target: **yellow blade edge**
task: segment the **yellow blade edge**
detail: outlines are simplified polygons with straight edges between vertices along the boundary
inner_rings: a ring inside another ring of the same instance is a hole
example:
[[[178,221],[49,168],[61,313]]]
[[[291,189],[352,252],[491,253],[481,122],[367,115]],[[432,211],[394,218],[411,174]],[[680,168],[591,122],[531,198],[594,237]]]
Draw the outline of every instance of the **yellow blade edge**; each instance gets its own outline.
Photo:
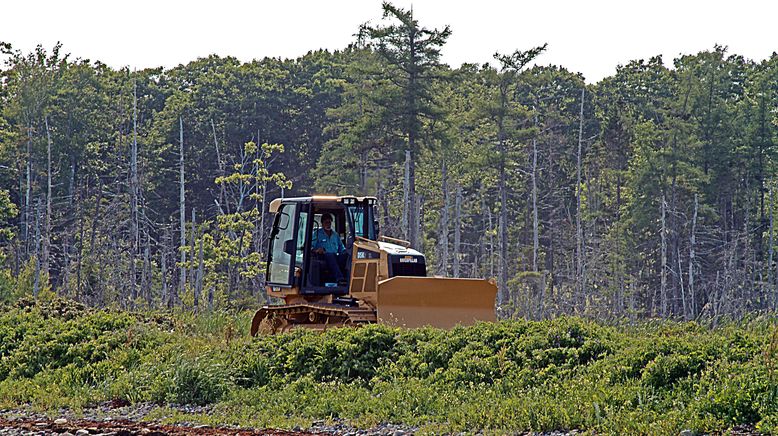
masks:
[[[478,321],[495,321],[495,300],[497,288],[491,281],[481,279],[446,278],[438,277],[394,277],[378,283],[377,313],[378,323],[412,328],[426,326],[441,328],[451,328],[457,325],[470,325]]]

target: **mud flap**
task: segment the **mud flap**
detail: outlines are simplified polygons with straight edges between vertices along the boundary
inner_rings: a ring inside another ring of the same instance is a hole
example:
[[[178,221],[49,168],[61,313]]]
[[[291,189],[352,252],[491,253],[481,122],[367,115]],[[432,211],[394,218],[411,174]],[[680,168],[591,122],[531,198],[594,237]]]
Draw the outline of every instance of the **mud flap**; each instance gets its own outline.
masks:
[[[425,326],[449,328],[459,325],[469,325],[479,321],[495,321],[495,300],[497,289],[494,283],[483,279],[444,278],[439,277],[394,277],[378,283],[377,308],[378,323],[411,328]]]

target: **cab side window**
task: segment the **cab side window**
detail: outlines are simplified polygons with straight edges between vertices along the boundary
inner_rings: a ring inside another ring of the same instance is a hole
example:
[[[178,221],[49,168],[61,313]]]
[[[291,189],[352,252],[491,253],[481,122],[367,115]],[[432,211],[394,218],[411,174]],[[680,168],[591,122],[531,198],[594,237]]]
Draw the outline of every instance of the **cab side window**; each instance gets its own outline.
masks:
[[[293,218],[295,211],[295,205],[291,204],[281,205],[281,207],[276,215],[277,225],[274,226],[276,231],[271,235],[270,260],[268,267],[268,275],[267,280],[269,283],[281,285],[289,285],[291,282],[290,270],[292,262],[291,252],[287,252],[284,248],[290,246],[294,240],[294,223]]]

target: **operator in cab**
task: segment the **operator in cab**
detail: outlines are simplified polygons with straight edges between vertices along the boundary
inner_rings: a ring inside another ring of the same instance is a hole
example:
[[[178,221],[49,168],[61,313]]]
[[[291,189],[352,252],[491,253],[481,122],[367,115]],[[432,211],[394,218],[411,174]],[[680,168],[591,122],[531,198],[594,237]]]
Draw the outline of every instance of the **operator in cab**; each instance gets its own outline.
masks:
[[[326,262],[328,268],[331,272],[337,282],[341,282],[345,280],[344,271],[348,255],[342,241],[337,233],[332,228],[333,216],[328,213],[324,213],[321,218],[322,227],[315,230],[312,236],[312,251],[321,256]]]

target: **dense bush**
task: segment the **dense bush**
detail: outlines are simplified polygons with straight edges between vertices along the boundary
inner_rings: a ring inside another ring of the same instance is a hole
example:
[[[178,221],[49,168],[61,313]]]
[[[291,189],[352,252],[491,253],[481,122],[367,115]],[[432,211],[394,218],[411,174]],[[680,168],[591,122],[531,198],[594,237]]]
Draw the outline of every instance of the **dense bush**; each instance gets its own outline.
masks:
[[[694,323],[609,327],[576,318],[479,324],[445,331],[429,328],[406,330],[377,325],[329,330],[322,333],[299,330],[281,335],[249,339],[242,330],[251,314],[172,315],[86,309],[57,299],[48,303],[21,302],[0,312],[0,403],[13,407],[26,402],[42,407],[83,407],[96,402],[115,399],[182,404],[216,404],[213,415],[186,418],[216,423],[220,419],[252,425],[294,425],[331,417],[342,417],[363,425],[386,421],[420,425],[432,432],[485,429],[497,432],[578,428],[607,433],[676,433],[683,429],[713,431],[747,423],[769,433],[778,430],[778,385],[774,371],[776,343],[771,345],[772,324],[762,320],[710,330]]]

